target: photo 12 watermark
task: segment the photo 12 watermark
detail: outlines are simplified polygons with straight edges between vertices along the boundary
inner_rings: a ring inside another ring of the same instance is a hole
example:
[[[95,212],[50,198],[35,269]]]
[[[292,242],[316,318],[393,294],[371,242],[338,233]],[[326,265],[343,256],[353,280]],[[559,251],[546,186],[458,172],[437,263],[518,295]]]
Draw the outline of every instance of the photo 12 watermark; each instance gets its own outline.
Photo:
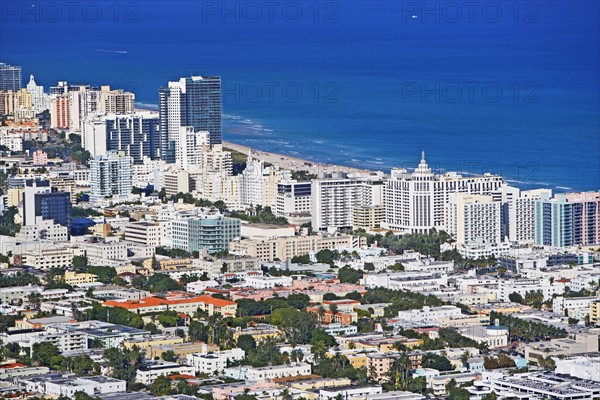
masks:
[[[535,104],[540,102],[539,96],[540,88],[535,82],[516,82],[504,83],[488,81],[480,82],[475,81],[455,82],[422,82],[410,81],[401,83],[401,103],[466,103],[471,104],[494,103]]]
[[[310,1],[204,1],[200,3],[202,23],[211,23],[215,22],[222,23],[290,23],[311,22],[317,24],[334,24],[339,22],[340,3],[329,1],[318,2]]]
[[[230,83],[224,82],[222,86],[223,103],[263,103],[267,104],[284,103],[295,104],[293,103],[307,102],[325,104],[334,104],[339,103],[339,98],[340,86],[335,82],[294,82],[266,81],[262,82]]]
[[[401,22],[406,23],[410,22],[429,23],[498,23],[502,21],[512,22],[516,24],[531,24],[539,22],[540,4],[536,1],[403,1],[401,5]]]
[[[131,24],[140,22],[140,1],[11,1],[0,1],[0,22],[5,23],[13,22],[24,23],[95,23],[106,22]]]

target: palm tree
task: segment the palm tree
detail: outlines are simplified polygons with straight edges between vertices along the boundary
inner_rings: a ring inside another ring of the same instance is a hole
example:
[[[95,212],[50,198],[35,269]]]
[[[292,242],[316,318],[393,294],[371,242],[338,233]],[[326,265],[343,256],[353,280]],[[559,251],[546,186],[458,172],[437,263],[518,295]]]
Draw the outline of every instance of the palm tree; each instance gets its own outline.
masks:
[[[34,292],[30,294],[29,293],[28,300],[29,304],[34,308],[38,310],[42,301],[42,297],[40,293],[38,292]]]
[[[322,305],[318,307],[317,314],[320,322],[323,322],[323,318],[325,313],[325,309]]]

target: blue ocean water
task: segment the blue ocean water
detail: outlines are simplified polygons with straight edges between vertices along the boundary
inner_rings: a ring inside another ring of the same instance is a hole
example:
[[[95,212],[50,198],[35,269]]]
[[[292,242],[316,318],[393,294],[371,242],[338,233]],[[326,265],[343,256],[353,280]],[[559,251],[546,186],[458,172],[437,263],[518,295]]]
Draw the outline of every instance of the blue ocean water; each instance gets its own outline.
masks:
[[[124,87],[135,92],[138,104],[151,107],[157,103],[157,88],[167,82],[188,75],[222,75],[224,90],[224,139],[259,148],[326,162],[386,170],[396,166],[415,167],[423,149],[431,166],[439,170],[456,170],[470,173],[497,172],[519,187],[549,187],[559,191],[600,189],[600,1],[480,1],[475,3],[446,1],[179,1],[83,1],[70,10],[69,2],[3,1],[0,8],[0,60],[23,66],[24,80],[33,72],[38,82],[48,86],[59,80]]]

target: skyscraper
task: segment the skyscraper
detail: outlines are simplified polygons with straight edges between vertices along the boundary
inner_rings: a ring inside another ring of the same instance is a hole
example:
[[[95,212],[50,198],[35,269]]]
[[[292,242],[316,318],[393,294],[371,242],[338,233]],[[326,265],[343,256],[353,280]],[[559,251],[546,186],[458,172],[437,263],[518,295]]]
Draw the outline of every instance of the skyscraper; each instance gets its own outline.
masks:
[[[501,201],[502,176],[491,175],[487,173],[481,176],[468,176],[464,177],[454,172],[450,172],[443,174],[435,174],[426,162],[424,152],[419,165],[411,174],[405,169],[392,169],[390,178],[385,183],[385,191],[386,222],[388,229],[407,230],[413,233],[428,233],[431,229],[446,230],[445,209],[452,193],[459,193],[489,195],[493,196],[494,201]]]
[[[131,114],[115,115],[106,117],[107,150],[123,150],[128,155],[132,157],[135,163],[142,163],[144,157],[154,160],[158,158],[158,146],[160,141],[159,134],[159,120],[157,114],[150,112],[139,112]]]
[[[123,198],[130,195],[133,187],[132,182],[132,169],[133,159],[122,152],[108,152],[107,156],[98,156],[90,160],[90,172],[91,190],[90,201],[97,202],[105,198],[114,196]]]
[[[26,87],[27,92],[31,95],[32,99],[32,106],[36,114],[37,114],[50,109],[50,97],[44,91],[44,87],[36,84],[35,80],[33,75],[30,75],[30,79]]]
[[[48,181],[29,180],[25,184],[23,196],[23,207],[24,225],[32,225],[36,224],[36,217],[41,217],[45,220],[52,220],[57,224],[69,227],[71,220],[70,214],[71,210],[70,194],[66,192],[61,192],[51,187],[50,182]]]
[[[176,163],[176,149],[178,145],[180,128],[186,126],[193,127],[194,131],[208,131],[210,145],[220,144],[222,131],[221,124],[222,103],[221,94],[221,78],[216,76],[211,77],[191,76],[172,82],[168,82],[168,86],[159,88],[159,101],[161,144],[161,157],[168,163]]]
[[[0,63],[0,91],[6,91],[11,90],[15,92],[21,89],[22,83],[22,70],[21,66],[12,66],[5,63]]]
[[[581,193],[573,193],[557,194],[553,199],[542,199],[535,202],[535,243],[541,245],[547,245],[555,247],[562,247],[600,244],[600,192],[585,192]]]

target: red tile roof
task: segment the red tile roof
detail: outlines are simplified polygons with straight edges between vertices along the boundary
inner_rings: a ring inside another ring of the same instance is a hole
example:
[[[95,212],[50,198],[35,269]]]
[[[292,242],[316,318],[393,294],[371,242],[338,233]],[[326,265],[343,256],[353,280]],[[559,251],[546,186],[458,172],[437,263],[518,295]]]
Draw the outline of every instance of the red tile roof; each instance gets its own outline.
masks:
[[[119,307],[127,309],[134,309],[164,305],[186,304],[191,303],[198,303],[211,304],[215,306],[222,307],[236,305],[236,303],[228,300],[220,299],[204,295],[205,296],[200,296],[188,298],[166,298],[150,297],[144,298],[138,301],[128,301],[124,302],[112,300],[107,301],[102,304],[106,306]]]

